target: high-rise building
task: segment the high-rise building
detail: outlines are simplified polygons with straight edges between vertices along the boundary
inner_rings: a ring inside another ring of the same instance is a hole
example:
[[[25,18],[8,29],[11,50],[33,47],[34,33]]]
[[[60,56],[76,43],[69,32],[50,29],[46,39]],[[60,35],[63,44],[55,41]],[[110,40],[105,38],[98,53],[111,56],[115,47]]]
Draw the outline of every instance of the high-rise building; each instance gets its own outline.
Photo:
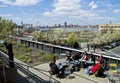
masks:
[[[67,22],[66,23],[65,21],[64,26],[67,27]]]

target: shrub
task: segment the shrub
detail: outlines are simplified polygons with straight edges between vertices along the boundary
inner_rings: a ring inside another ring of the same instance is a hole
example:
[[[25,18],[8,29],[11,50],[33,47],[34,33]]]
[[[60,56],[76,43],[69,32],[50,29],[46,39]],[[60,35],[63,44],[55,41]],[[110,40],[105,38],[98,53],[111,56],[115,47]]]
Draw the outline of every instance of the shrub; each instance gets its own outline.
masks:
[[[33,62],[31,58],[30,57],[25,55],[20,55],[22,56],[18,57],[21,61],[31,63]]]
[[[24,44],[18,44],[19,46],[23,48],[27,48],[28,47]]]
[[[25,62],[26,60],[26,56],[24,55],[20,55],[22,56],[18,57],[20,60]]]
[[[54,55],[55,54],[46,54],[48,55],[44,55],[43,58],[44,61],[49,61],[53,59]]]
[[[39,54],[40,56],[45,54],[45,51],[41,50],[40,49]]]
[[[31,52],[32,50],[32,48],[26,48],[26,52]]]
[[[28,58],[27,63],[32,63],[33,62],[32,58]]]
[[[21,47],[22,51],[26,51],[26,48],[22,47],[22,49]]]
[[[69,35],[67,39],[68,46],[69,45],[73,47],[74,43],[78,41],[77,38],[76,34],[73,33]]]
[[[26,53],[23,55],[27,56],[31,56],[31,53]]]
[[[80,37],[79,42],[84,43],[89,41],[85,38],[81,38]]]

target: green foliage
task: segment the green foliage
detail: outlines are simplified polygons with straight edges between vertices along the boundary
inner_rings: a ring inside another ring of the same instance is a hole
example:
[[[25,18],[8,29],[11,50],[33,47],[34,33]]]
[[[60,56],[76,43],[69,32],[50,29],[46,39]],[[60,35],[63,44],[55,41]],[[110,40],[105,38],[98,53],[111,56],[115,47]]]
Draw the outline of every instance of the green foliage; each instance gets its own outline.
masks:
[[[13,31],[15,27],[15,23],[11,22],[13,21],[11,20],[2,19],[2,17],[0,17],[0,35],[2,36],[13,35]]]
[[[45,51],[41,50],[40,49],[39,54],[41,56],[45,54]]]
[[[18,47],[27,48],[27,45],[23,44],[17,44],[20,46]]]
[[[15,32],[14,36],[23,36],[24,30],[20,28],[15,28],[14,31]]]
[[[33,51],[31,50],[33,49],[24,44],[19,44],[20,48],[21,46],[22,51],[29,52]]]
[[[32,50],[32,48],[26,48],[25,52],[26,51],[27,52],[31,52]]]
[[[26,62],[27,58],[25,55],[20,55],[22,56],[18,57],[21,61]]]
[[[33,61],[31,57],[30,56],[22,55],[19,57],[18,57],[21,61],[29,63],[32,63]]]
[[[43,58],[44,61],[49,61],[53,59],[54,55],[55,54],[46,54],[48,55],[44,55]]]
[[[32,58],[28,58],[27,63],[32,63],[33,62]]]
[[[101,36],[96,36],[98,37],[94,38],[93,43],[94,44],[99,46],[102,45],[110,43],[115,41],[120,40],[120,32],[119,31],[117,32],[104,34]]]
[[[22,51],[26,51],[26,48],[22,47],[22,49],[21,47]]]
[[[81,38],[80,37],[79,42],[84,43],[89,41],[85,38]]]
[[[78,40],[76,34],[73,33],[69,35],[67,39],[67,41],[68,45],[73,46],[75,42],[79,41]]]
[[[43,36],[41,31],[34,31],[32,34],[32,36],[35,38],[33,39],[39,40],[43,39]]]
[[[61,29],[55,29],[54,32],[54,40],[56,40],[59,44],[59,39],[62,38],[63,32],[65,30]]]

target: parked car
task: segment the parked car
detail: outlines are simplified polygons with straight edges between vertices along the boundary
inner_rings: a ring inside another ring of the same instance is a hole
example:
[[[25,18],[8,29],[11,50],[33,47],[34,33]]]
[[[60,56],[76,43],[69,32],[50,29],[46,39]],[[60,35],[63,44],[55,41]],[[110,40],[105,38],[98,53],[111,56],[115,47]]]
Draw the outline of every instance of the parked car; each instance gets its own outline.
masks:
[[[112,46],[110,45],[106,45],[102,47],[107,50],[108,50],[112,48]]]
[[[100,50],[105,51],[105,48],[104,47],[100,47]]]
[[[118,45],[115,43],[113,43],[109,45],[113,48],[114,48]]]
[[[118,47],[120,45],[120,41],[117,41],[116,44]]]

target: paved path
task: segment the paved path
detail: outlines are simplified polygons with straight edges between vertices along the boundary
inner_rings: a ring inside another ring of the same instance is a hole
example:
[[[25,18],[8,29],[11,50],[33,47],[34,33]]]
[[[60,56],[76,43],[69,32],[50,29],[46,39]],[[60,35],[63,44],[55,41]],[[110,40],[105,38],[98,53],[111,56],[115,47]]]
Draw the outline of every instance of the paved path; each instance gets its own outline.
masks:
[[[67,78],[61,79],[55,77],[57,76],[54,76],[52,77],[58,81],[57,83],[59,82],[60,83],[110,83],[107,78],[108,77],[104,78],[96,77],[86,75],[85,70],[86,69],[81,68],[81,70],[77,72],[74,72],[66,77]],[[49,65],[49,63],[45,63],[35,66],[31,67],[33,68],[29,68],[29,71],[33,72],[34,74],[38,76],[42,79],[43,79],[47,82],[50,83],[48,82],[50,79],[50,75],[48,71],[50,70]],[[21,63],[26,65],[28,65],[24,63],[16,59],[15,58],[15,62]],[[59,59],[61,60],[57,60],[56,63],[57,64],[60,62],[64,61],[64,59]],[[76,78],[71,79],[70,80],[69,76],[73,76]],[[54,80],[50,80],[54,83],[56,81]],[[32,83],[37,83],[35,82],[29,82]],[[118,81],[115,83],[120,83]],[[39,70],[36,70],[37,69]]]
[[[108,79],[106,78],[102,78],[90,76],[86,75],[85,71],[86,70],[81,68],[81,70],[77,72],[75,72],[72,74],[63,79],[56,78],[55,76],[52,77],[58,80],[62,83],[106,83],[107,82],[108,83]],[[50,63],[46,63],[36,66],[33,67],[38,68],[43,69],[48,71],[49,69],[50,71],[49,64]],[[57,63],[58,63],[64,60],[62,58],[61,60],[57,60],[56,64]],[[75,76],[75,78],[74,79],[70,79],[69,76]],[[45,73],[49,75],[49,73],[47,72],[43,72]]]

